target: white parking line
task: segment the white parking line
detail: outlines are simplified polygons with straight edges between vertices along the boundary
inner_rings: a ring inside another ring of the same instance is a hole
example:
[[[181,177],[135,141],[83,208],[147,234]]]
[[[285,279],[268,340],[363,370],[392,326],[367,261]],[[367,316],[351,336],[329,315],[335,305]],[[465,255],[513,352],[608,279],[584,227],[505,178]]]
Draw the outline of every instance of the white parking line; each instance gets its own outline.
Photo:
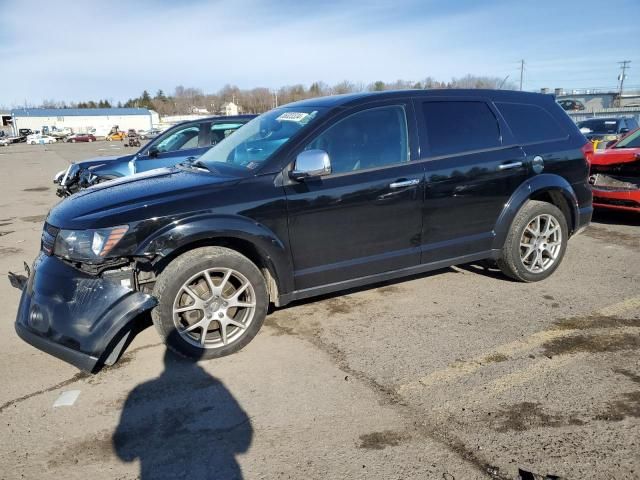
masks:
[[[66,391],[61,393],[53,404],[53,408],[65,406],[71,406],[75,403],[81,392],[80,390],[72,390]]]
[[[468,361],[457,362],[444,369],[435,371],[430,374],[418,379],[399,386],[396,391],[401,394],[409,390],[417,388],[427,388],[433,386],[472,374],[487,363],[485,359],[489,356],[496,355],[510,357],[515,354],[532,350],[551,340],[571,335],[578,331],[577,329],[551,329],[535,333],[524,339],[511,342],[498,346],[491,351]],[[603,308],[593,313],[592,315],[611,316],[616,316],[633,309],[640,308],[640,296],[630,298]]]

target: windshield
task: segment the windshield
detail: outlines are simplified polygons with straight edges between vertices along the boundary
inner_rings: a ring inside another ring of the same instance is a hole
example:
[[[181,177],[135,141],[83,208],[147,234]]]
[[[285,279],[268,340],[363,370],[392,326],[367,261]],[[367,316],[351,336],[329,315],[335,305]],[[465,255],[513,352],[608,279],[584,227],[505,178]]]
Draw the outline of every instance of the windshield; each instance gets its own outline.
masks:
[[[636,131],[630,134],[616,144],[614,148],[640,148],[640,129],[637,129]]]
[[[254,119],[202,155],[199,160],[206,165],[210,163],[222,163],[250,170],[254,170],[260,166],[277,150],[297,134],[300,130],[314,122],[325,109],[314,107],[284,107],[269,111]]]
[[[618,123],[620,123],[616,120],[605,120],[596,119],[592,120],[588,120],[578,123],[578,127],[585,133],[609,134],[613,134],[617,133]]]

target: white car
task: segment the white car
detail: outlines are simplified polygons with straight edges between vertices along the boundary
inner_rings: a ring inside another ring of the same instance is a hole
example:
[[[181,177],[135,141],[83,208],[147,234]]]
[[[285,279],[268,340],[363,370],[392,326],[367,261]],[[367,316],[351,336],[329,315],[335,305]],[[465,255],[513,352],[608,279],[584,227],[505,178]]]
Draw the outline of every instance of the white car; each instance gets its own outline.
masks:
[[[8,146],[10,142],[8,139],[4,138],[0,138],[0,146]]]
[[[31,135],[27,137],[26,143],[33,145],[40,144],[52,144],[56,142],[56,138],[46,135]]]

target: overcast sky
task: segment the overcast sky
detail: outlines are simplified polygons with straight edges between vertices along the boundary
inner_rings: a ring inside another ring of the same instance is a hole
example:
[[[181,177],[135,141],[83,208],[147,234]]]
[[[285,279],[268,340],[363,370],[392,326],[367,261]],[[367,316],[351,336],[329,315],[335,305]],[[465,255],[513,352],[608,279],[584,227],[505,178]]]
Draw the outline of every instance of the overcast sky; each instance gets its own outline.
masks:
[[[9,107],[51,99],[73,101],[106,98],[116,101],[139,95],[142,90],[171,92],[177,84],[214,92],[228,82],[246,88],[261,86],[270,88],[297,83],[308,85],[317,79],[332,84],[345,80],[368,83],[377,80],[420,80],[428,76],[444,81],[470,73],[519,80],[519,59],[525,59],[524,89],[612,86],[617,84],[618,60],[633,60],[627,83],[640,85],[640,0],[488,1],[371,0],[367,1],[242,0],[222,1],[186,0],[101,1],[25,0],[0,0],[0,104]]]

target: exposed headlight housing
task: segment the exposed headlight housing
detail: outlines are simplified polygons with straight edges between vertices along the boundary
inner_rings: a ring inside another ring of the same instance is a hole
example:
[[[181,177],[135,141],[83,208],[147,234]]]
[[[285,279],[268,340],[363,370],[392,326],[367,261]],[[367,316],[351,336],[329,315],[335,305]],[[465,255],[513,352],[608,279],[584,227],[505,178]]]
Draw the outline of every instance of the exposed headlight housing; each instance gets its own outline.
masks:
[[[124,236],[130,227],[123,225],[109,228],[92,230],[60,230],[57,235],[54,247],[54,254],[60,257],[70,260],[91,263],[100,263],[108,255]]]

